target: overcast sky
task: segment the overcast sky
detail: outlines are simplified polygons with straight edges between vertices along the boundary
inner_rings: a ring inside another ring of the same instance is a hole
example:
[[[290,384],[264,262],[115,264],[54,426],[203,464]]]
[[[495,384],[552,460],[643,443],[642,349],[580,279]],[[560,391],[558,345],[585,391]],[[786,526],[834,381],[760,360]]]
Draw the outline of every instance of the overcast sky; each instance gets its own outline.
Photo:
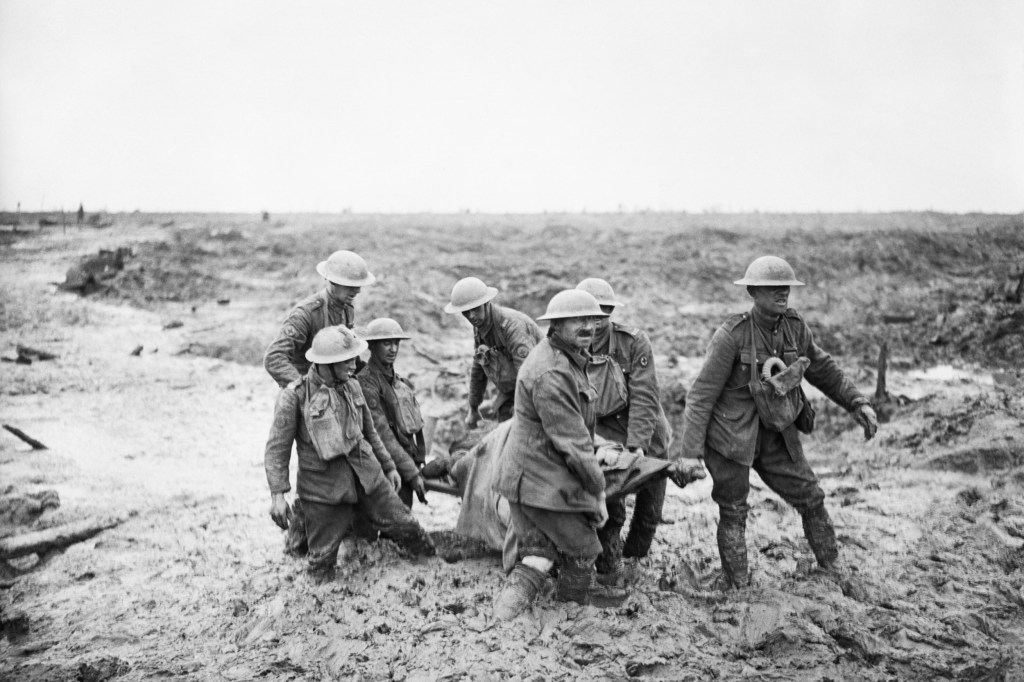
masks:
[[[85,208],[89,210],[308,211],[600,211],[615,210],[836,211],[917,210],[1013,212],[1024,211],[1024,1],[1012,0],[652,2],[636,1],[318,2],[183,0],[0,0],[0,209]]]

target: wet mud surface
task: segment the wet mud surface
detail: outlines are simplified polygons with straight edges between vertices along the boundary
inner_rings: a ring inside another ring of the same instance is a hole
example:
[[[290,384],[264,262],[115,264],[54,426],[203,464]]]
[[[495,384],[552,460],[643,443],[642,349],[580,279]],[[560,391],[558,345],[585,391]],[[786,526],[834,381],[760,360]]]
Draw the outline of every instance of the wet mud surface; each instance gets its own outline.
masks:
[[[605,611],[561,604],[544,594],[531,611],[509,623],[495,623],[490,605],[503,581],[499,556],[452,538],[459,502],[437,493],[413,512],[448,552],[410,562],[390,542],[359,543],[332,583],[316,586],[305,577],[303,562],[282,554],[282,533],[271,523],[262,456],[277,387],[256,362],[289,305],[319,286],[312,266],[334,248],[356,248],[381,279],[356,302],[360,321],[388,313],[416,332],[399,357],[400,368],[416,382],[437,449],[457,438],[470,348],[468,324],[439,312],[451,285],[460,276],[489,274],[507,302],[535,314],[547,295],[603,268],[629,304],[622,317],[641,325],[654,337],[663,387],[688,386],[716,320],[748,304],[728,283],[764,240],[760,225],[654,226],[599,224],[596,216],[484,220],[466,226],[392,217],[371,231],[357,218],[289,218],[264,228],[253,218],[124,216],[108,229],[37,233],[6,242],[0,253],[0,350],[13,359],[18,343],[55,353],[55,360],[2,364],[1,419],[49,446],[37,451],[7,431],[0,432],[0,532],[5,537],[93,518],[116,518],[119,525],[65,549],[13,559],[0,566],[0,678],[21,680],[288,679],[403,680],[1024,679],[1024,454],[1020,446],[1024,399],[1014,367],[1022,338],[1012,328],[985,344],[1011,304],[998,298],[1006,275],[993,264],[1000,252],[977,241],[978,229],[1010,240],[994,217],[970,226],[926,215],[891,227],[851,228],[830,240],[816,233],[800,248],[801,222],[771,226],[780,252],[790,247],[812,285],[794,295],[794,305],[819,326],[820,340],[867,394],[873,393],[877,341],[885,335],[894,353],[887,386],[894,400],[876,439],[865,444],[852,419],[820,402],[818,432],[805,441],[838,533],[843,569],[829,574],[816,568],[797,515],[754,478],[747,543],[755,585],[741,592],[716,592],[715,510],[708,481],[670,492],[651,555],[630,567],[631,597],[621,608]],[[77,258],[130,246],[124,269],[87,297],[55,288]],[[973,341],[969,354],[929,341],[954,291],[964,327],[941,321],[945,333]],[[924,311],[910,327],[882,323],[872,312],[892,303],[887,286],[906,293],[903,304]],[[828,270],[830,283],[849,273],[854,285],[843,289],[818,284]],[[490,245],[512,233],[520,236],[501,254]],[[423,248],[399,247],[426,233]]]

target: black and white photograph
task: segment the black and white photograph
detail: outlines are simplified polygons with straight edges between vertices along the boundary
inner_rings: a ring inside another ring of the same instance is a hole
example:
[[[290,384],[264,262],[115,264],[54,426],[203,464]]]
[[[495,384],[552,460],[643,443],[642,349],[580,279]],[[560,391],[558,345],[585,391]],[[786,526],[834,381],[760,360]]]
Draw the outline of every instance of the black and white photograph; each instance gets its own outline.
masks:
[[[34,682],[319,680],[421,682],[703,680],[1024,680],[1024,4],[1018,0],[565,0],[311,1],[0,0],[0,680]]]

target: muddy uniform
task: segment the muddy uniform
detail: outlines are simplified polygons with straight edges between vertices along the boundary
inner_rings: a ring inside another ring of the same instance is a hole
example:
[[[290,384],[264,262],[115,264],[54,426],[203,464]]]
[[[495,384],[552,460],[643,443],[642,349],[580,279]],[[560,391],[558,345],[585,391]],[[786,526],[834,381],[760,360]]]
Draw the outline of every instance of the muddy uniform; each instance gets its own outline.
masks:
[[[592,566],[602,548],[591,522],[598,509],[599,499],[605,488],[604,475],[594,454],[593,437],[596,418],[595,400],[598,393],[590,383],[586,371],[588,357],[579,353],[556,337],[549,337],[538,344],[523,364],[516,382],[515,417],[500,462],[494,490],[509,500],[513,527],[518,540],[518,557],[535,556]]]
[[[285,321],[277,337],[267,348],[264,357],[264,366],[267,371],[282,388],[305,375],[310,364],[305,358],[305,353],[309,348],[316,333],[327,326],[342,325],[351,329],[354,323],[354,308],[346,304],[338,304],[331,302],[325,288],[303,300],[292,309]]]
[[[372,354],[370,360],[357,376],[378,434],[390,454],[403,481],[399,494],[403,502],[411,508],[413,501],[413,490],[408,484],[419,475],[419,470],[425,461],[425,446],[422,417],[416,400],[413,386],[408,380],[397,375],[392,365],[384,365]]]
[[[276,403],[274,420],[265,451],[265,467],[271,494],[289,492],[289,461],[293,442],[298,454],[297,494],[305,512],[309,547],[308,561],[311,571],[322,572],[333,569],[342,539],[349,533],[358,510],[392,538],[419,553],[432,553],[432,544],[385,477],[385,472],[394,471],[395,465],[373,427],[373,421],[358,382],[349,379],[340,389],[329,388],[315,372],[308,372],[304,377],[291,383],[280,392]],[[364,439],[371,445],[374,455],[368,455],[359,445]]]
[[[475,352],[470,378],[469,403],[471,408],[478,408],[483,401],[488,380],[494,385],[498,394],[494,406],[497,421],[503,421],[511,418],[514,412],[514,399],[516,391],[516,378],[524,361],[543,336],[536,322],[522,313],[513,309],[492,305],[490,319],[482,329],[474,329],[474,342]]]
[[[641,330],[611,323],[604,339],[595,339],[592,348],[593,354],[610,356],[619,366],[625,379],[626,405],[612,413],[598,418],[596,429],[598,435],[631,448],[642,448],[646,456],[667,460],[671,430],[660,400],[660,394],[651,345],[648,336]],[[625,501],[623,497],[610,498],[607,505],[609,520],[599,533],[604,550],[597,566],[599,572],[606,572],[616,563],[620,555],[640,557],[646,556],[660,520],[666,491],[666,478],[658,478],[637,493],[629,534],[623,547],[620,532],[626,517]]]
[[[742,548],[745,567],[745,530],[750,467],[757,471],[764,483],[802,514],[805,532],[816,556],[836,558],[835,536],[823,504],[824,494],[804,455],[795,424],[780,433],[767,429],[761,422],[749,388],[751,335],[750,322],[753,315],[758,377],[766,359],[781,358],[789,367],[801,356],[811,361],[803,377],[843,408],[852,411],[869,402],[845,376],[829,354],[815,344],[812,333],[800,315],[790,308],[783,315],[771,320],[755,311],[731,316],[713,335],[704,363],[687,396],[681,440],[684,454],[702,455],[713,480],[712,496],[720,511],[718,542],[724,565]]]

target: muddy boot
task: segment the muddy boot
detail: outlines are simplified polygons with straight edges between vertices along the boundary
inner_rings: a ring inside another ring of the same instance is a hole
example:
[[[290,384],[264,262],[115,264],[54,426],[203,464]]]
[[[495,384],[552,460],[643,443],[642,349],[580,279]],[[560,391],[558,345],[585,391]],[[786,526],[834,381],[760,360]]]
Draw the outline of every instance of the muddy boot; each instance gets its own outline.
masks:
[[[394,524],[381,534],[393,541],[406,551],[415,556],[434,556],[436,552],[435,545],[425,530],[417,522],[413,521]]]
[[[545,575],[536,569],[525,565],[520,562],[515,565],[493,605],[494,617],[498,620],[509,620],[517,616],[528,608],[533,602],[545,581]]]
[[[560,567],[555,593],[555,599],[559,601],[571,601],[583,605],[592,605],[599,608],[607,608],[620,606],[628,596],[628,592],[621,588],[601,585],[596,582],[594,566],[592,562],[564,558]]]
[[[836,537],[833,525],[824,504],[821,503],[806,510],[801,511],[804,532],[818,563],[822,568],[829,569],[834,568],[838,558],[838,549]]]
[[[731,587],[739,589],[749,586],[749,575],[745,537],[746,515],[729,515],[720,512],[720,516],[717,534],[717,541],[725,579],[725,590]]]
[[[637,493],[635,502],[633,515],[623,551],[623,556],[627,558],[642,558],[648,555],[660,521],[664,504],[667,482],[664,478],[651,483]]]
[[[609,522],[602,528],[598,530],[598,536],[602,546],[602,552],[596,560],[597,581],[603,585],[620,585],[622,581],[623,568],[622,559],[623,544],[620,532],[621,526]]]
[[[326,568],[310,568],[308,572],[311,582],[315,585],[320,585],[331,582],[336,578],[336,569],[333,567],[328,567]]]

